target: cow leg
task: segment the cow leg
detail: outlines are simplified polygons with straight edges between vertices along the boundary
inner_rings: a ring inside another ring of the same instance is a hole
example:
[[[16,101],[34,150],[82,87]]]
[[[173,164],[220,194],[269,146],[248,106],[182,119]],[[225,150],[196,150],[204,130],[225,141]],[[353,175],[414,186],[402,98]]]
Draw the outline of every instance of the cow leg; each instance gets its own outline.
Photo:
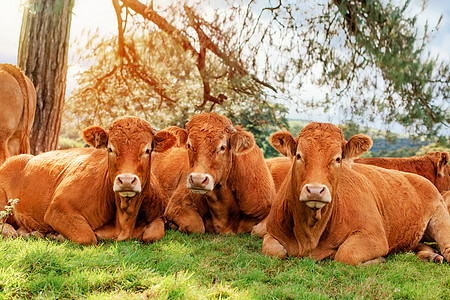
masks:
[[[99,228],[94,231],[97,238],[103,240],[112,239],[116,239],[120,232],[120,229],[113,223],[109,223]]]
[[[266,226],[266,222],[267,218],[265,218],[265,219],[258,223],[259,224],[254,225],[252,229],[251,234],[254,235],[258,236],[259,238],[263,238],[264,236],[267,232]]]
[[[436,250],[429,246],[421,243],[419,243],[414,249],[413,251],[415,252],[419,259],[426,261],[433,261],[442,264],[444,259]]]
[[[91,244],[97,244],[97,239],[94,232],[90,226],[85,218],[80,214],[73,211],[68,211],[61,207],[60,205],[52,204],[48,209],[44,217],[44,221],[49,225],[56,231],[60,233],[65,237],[74,242],[80,244],[90,245]]]
[[[141,239],[146,243],[150,243],[154,242],[163,238],[165,233],[164,226],[164,221],[162,218],[158,218],[152,222],[148,225],[137,228],[135,232],[139,235],[134,237]]]
[[[439,205],[434,214],[431,218],[428,224],[425,234],[430,237],[435,241],[436,241],[441,253],[448,262],[450,262],[450,215],[444,206],[445,205]]]
[[[170,222],[174,223],[178,226],[178,230],[185,233],[205,233],[205,226],[203,220],[198,212],[195,208],[190,205],[185,205],[176,209],[166,210],[165,218],[170,224]]]
[[[379,260],[380,262],[381,257],[387,254],[389,250],[388,243],[385,237],[372,234],[365,233],[361,231],[357,231],[357,232],[349,236],[341,245],[338,249],[335,255],[334,259],[337,261],[352,265],[356,265],[367,262],[369,264],[373,263],[372,260]]]
[[[265,234],[263,239],[262,254],[272,256],[277,256],[283,259],[287,257],[287,252],[284,246],[277,240],[271,235],[269,233]]]

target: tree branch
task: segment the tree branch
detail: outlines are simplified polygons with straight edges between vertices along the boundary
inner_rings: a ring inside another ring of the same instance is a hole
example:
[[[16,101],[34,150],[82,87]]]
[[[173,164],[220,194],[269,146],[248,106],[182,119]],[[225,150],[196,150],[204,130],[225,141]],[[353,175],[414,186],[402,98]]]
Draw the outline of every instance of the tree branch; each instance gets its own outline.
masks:
[[[190,51],[197,59],[197,66],[202,82],[204,88],[203,103],[196,108],[203,108],[208,101],[213,102],[211,109],[213,108],[215,104],[223,104],[223,102],[227,97],[221,93],[216,97],[211,95],[211,89],[205,66],[206,49],[210,50],[211,52],[222,60],[224,64],[237,71],[242,76],[249,75],[255,82],[276,92],[276,89],[271,85],[258,79],[255,75],[250,75],[240,64],[235,61],[230,59],[230,56],[223,52],[221,50],[205,33],[201,28],[199,23],[196,20],[195,15],[189,7],[183,6],[191,22],[190,26],[195,30],[199,38],[200,52],[197,51],[185,35],[173,26],[157,13],[153,9],[151,6],[147,6],[136,0],[121,0],[123,5],[131,9],[153,23],[169,35],[187,51]]]

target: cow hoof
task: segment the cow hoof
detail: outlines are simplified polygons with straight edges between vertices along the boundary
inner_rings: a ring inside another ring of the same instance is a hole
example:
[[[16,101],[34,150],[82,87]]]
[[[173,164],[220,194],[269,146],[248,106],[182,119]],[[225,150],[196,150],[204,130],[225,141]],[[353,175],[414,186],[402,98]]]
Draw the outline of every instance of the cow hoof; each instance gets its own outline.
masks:
[[[443,256],[440,255],[436,253],[433,257],[432,260],[434,262],[439,264],[443,264],[444,260]]]
[[[179,226],[175,223],[169,220],[167,220],[166,223],[167,229],[169,229],[178,230]]]
[[[57,233],[51,233],[47,235],[47,238],[60,242],[64,242],[65,240],[65,239],[61,234]]]
[[[360,264],[365,266],[377,264],[382,264],[386,263],[386,259],[383,257],[380,257],[373,259],[362,263]]]
[[[4,237],[13,238],[17,238],[18,236],[18,234],[16,230],[10,224],[4,223],[2,224],[0,224],[1,228],[1,233]]]

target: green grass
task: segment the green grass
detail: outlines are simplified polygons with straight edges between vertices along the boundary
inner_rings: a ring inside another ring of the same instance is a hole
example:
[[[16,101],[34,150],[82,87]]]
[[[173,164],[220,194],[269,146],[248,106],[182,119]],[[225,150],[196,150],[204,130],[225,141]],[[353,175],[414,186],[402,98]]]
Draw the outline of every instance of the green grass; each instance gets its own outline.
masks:
[[[45,299],[146,299],[150,298],[167,299],[318,299],[340,298],[349,299],[357,298],[374,299],[450,299],[450,264],[439,265],[420,261],[411,253],[388,256],[386,264],[366,267],[353,267],[330,261],[315,262],[309,259],[294,259],[281,260],[260,255],[262,241],[250,235],[187,235],[168,230],[165,237],[159,242],[147,245],[136,241],[118,242],[104,242],[96,246],[81,246],[68,241],[63,243],[37,238],[0,239],[0,299],[40,298]]]

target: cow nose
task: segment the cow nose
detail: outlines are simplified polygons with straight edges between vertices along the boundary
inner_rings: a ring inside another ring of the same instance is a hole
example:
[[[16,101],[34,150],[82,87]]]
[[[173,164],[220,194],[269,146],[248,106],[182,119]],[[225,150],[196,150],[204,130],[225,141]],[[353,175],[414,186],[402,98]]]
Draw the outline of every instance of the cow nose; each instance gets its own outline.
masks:
[[[309,184],[307,184],[306,186],[305,184],[306,193],[307,195],[312,197],[321,198],[325,190],[325,186],[317,186]]]
[[[331,195],[327,186],[322,184],[314,183],[310,183],[312,184],[305,184],[301,192],[300,196],[300,200],[304,201],[315,200],[326,202],[330,202],[331,200]]]
[[[209,176],[208,178],[207,174],[195,173],[191,173],[189,176],[189,181],[191,185],[191,186],[200,187],[204,188],[209,182]]]
[[[117,192],[125,192],[125,191],[137,193],[141,191],[141,184],[138,176],[128,173],[124,173],[116,176],[114,183],[114,191]]]
[[[194,191],[199,190],[206,190],[204,191],[212,190],[213,180],[211,176],[212,175],[200,173],[190,173],[188,177],[187,183],[187,187]]]

